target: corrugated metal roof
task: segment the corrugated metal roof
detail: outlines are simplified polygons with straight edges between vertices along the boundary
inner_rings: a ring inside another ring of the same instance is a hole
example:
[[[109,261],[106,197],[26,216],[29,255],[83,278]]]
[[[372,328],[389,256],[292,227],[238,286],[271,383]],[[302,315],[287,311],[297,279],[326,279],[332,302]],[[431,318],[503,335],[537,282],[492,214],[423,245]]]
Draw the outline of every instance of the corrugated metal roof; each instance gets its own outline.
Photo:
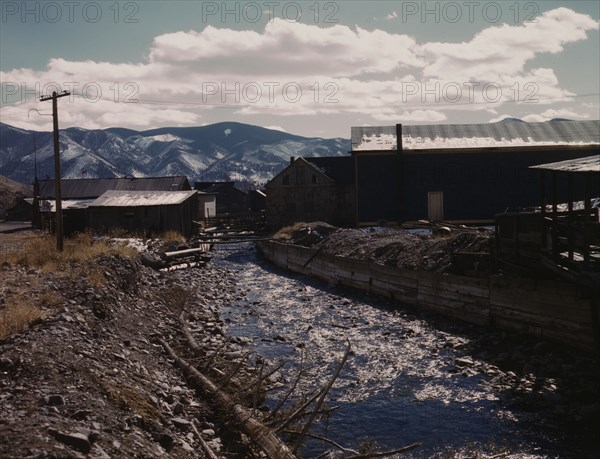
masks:
[[[578,173],[585,172],[593,172],[600,173],[600,154],[593,156],[545,164],[540,165],[530,166],[530,169],[535,169]]]
[[[198,191],[133,191],[111,190],[104,193],[90,204],[90,207],[132,207],[149,206],[176,205],[185,201],[196,194]]]
[[[402,125],[402,139],[403,149],[409,150],[455,148],[472,148],[559,145],[591,145],[600,144],[600,121],[596,120],[588,121],[566,121],[557,120],[544,122],[531,123],[518,121],[477,124],[415,125]],[[386,127],[352,127],[352,150],[396,150],[396,126]]]
[[[186,176],[172,176],[168,177],[121,178],[61,179],[61,194],[64,199],[94,199],[100,196],[105,192],[111,190],[144,191],[180,191],[189,190],[190,186]],[[45,180],[40,182],[40,196],[46,199],[55,197],[54,180]]]
[[[82,199],[78,200],[62,200],[62,210],[86,209],[94,200],[92,199]],[[40,209],[44,212],[56,212],[56,200],[46,200],[42,199],[40,202]],[[33,198],[25,199],[28,203],[33,205]]]

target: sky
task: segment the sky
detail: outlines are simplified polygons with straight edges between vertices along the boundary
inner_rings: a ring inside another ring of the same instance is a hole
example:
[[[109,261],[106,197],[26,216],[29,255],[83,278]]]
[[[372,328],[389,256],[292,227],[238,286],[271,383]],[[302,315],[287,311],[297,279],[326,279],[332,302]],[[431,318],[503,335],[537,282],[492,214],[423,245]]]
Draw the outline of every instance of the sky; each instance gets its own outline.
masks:
[[[103,128],[118,127],[143,130],[161,127],[205,125],[225,121],[237,121],[310,137],[350,137],[350,127],[409,124],[489,123],[512,117],[530,121],[543,121],[555,118],[600,119],[600,3],[596,1],[283,1],[1,1],[0,6],[0,122],[27,129],[52,130],[51,102],[38,99],[54,92],[70,91],[71,95],[59,99],[59,127]]]

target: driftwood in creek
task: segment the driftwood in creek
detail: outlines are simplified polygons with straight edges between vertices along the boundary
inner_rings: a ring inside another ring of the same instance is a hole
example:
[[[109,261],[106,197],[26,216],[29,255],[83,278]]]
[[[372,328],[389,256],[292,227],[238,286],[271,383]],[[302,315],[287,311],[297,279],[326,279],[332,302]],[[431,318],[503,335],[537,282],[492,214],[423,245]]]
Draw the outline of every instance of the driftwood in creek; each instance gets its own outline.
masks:
[[[272,429],[268,428],[253,417],[250,410],[237,403],[227,394],[218,388],[213,382],[176,354],[173,350],[164,340],[160,340],[160,343],[168,354],[198,388],[206,393],[211,395],[214,402],[218,407],[228,413],[241,432],[248,436],[270,459],[295,459],[295,455],[290,450],[275,434]]]

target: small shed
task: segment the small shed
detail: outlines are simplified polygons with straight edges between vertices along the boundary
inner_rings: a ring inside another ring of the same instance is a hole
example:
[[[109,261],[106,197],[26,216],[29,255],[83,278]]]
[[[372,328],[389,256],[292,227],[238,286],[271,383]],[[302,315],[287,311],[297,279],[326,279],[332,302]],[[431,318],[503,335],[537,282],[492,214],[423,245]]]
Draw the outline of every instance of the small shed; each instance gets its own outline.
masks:
[[[196,191],[124,191],[112,190],[104,193],[90,204],[88,208],[88,225],[90,229],[101,230],[117,227],[129,232],[158,233],[169,231],[176,231],[187,237],[191,236],[193,227],[193,221],[198,219],[198,195]]]

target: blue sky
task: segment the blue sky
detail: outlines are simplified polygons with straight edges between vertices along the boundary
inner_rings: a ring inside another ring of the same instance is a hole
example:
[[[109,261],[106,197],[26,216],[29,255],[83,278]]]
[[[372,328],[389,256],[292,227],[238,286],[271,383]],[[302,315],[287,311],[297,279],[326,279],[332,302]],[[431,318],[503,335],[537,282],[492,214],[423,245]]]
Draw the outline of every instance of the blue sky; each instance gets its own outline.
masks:
[[[117,126],[143,130],[161,126],[192,126],[230,120],[270,127],[306,136],[349,137],[351,125],[373,125],[493,122],[509,116],[537,122],[557,117],[580,119],[600,119],[600,72],[599,1],[368,1],[314,1],[202,2],[198,1],[2,2],[0,22],[0,80],[2,84],[1,122],[32,129],[50,129],[51,118],[29,110],[49,111],[49,103],[38,103],[36,95],[60,87],[76,94],[60,101],[60,127],[77,126],[91,129]]]

